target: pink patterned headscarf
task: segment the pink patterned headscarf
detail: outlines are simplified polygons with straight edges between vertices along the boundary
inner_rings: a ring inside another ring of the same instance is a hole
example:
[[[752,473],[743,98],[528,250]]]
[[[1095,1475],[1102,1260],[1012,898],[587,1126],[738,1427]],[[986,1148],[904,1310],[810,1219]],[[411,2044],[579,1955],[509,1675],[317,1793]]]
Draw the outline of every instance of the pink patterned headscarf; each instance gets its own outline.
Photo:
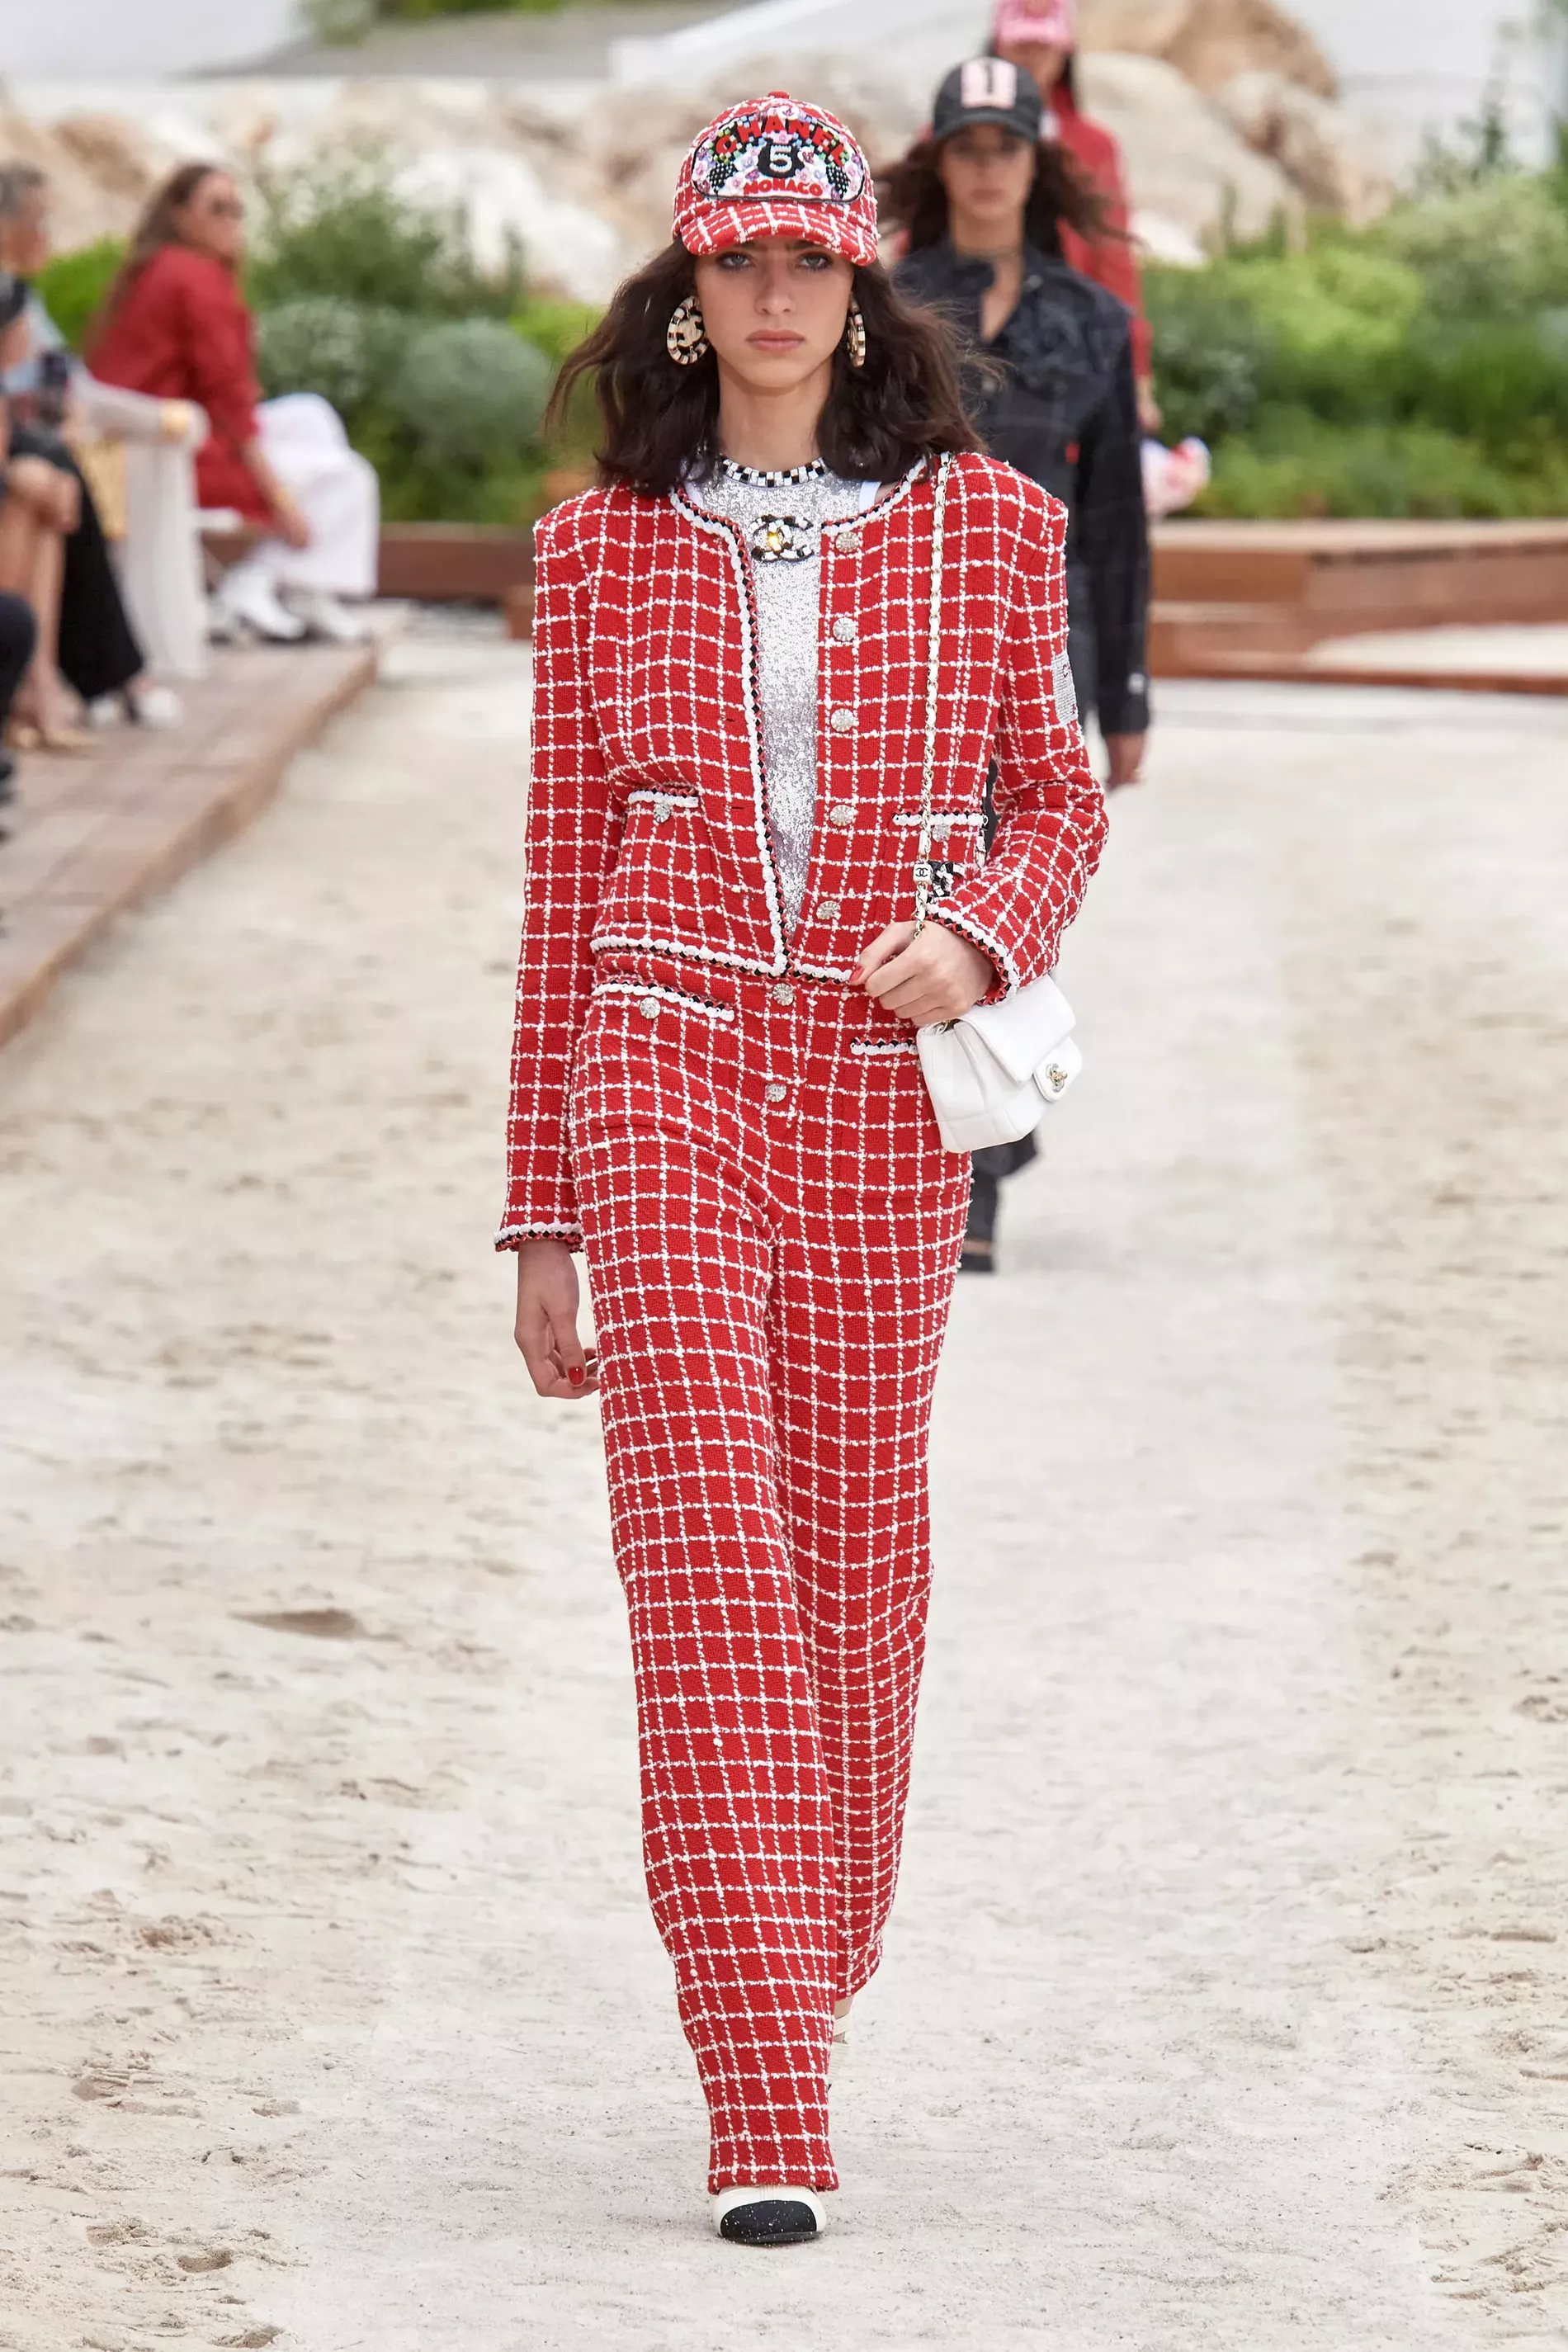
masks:
[[[1075,42],[1077,27],[1077,0],[998,0],[993,16],[992,36],[993,45],[1036,45],[1070,48]]]

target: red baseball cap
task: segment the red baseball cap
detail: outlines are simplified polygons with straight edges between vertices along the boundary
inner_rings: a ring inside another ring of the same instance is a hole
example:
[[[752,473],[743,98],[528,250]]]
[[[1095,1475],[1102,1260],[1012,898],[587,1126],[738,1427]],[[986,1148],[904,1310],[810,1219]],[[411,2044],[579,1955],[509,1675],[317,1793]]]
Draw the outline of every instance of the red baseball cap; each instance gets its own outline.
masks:
[[[1071,48],[1076,37],[1077,0],[999,0],[993,16],[992,37],[994,45],[1032,45]]]
[[[693,255],[712,255],[754,238],[794,236],[866,267],[878,259],[877,210],[872,177],[864,154],[846,127],[830,113],[775,91],[726,109],[700,134],[682,163],[675,200],[671,234]]]

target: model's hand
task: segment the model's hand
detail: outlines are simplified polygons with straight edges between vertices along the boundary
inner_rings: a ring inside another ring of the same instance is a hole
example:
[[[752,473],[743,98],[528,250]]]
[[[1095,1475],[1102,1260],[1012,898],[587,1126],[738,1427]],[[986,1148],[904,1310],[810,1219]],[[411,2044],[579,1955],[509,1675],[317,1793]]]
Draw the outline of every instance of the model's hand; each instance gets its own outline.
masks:
[[[1109,758],[1108,790],[1139,782],[1147,735],[1140,733],[1107,734],[1104,739]]]
[[[976,946],[938,923],[929,923],[917,937],[912,921],[892,923],[866,948],[851,978],[852,984],[863,984],[868,994],[901,1018],[918,1026],[955,1019],[973,1007],[995,982],[996,975],[989,958]]]
[[[271,520],[276,533],[291,549],[302,551],[310,545],[310,532],[308,521],[302,510],[292,497],[285,493],[275,499]]]
[[[514,1336],[538,1394],[574,1400],[593,1393],[598,1387],[596,1355],[584,1349],[578,1339],[579,1282],[573,1254],[564,1243],[545,1239],[522,1242],[517,1252],[517,1307]]]
[[[1138,420],[1142,432],[1148,436],[1157,436],[1163,424],[1163,415],[1152,377],[1138,378],[1135,389]]]
[[[40,458],[26,455],[11,460],[6,469],[5,492],[48,529],[68,536],[75,532],[80,521],[79,488],[75,477]]]

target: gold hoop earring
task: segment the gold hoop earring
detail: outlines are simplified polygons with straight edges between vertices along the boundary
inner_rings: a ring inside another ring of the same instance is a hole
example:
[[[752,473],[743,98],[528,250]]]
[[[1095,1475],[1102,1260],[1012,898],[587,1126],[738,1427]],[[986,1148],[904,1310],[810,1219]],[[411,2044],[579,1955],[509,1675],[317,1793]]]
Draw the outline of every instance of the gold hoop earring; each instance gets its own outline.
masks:
[[[710,348],[702,315],[695,293],[683,299],[671,315],[667,330],[666,342],[669,358],[678,366],[689,366],[697,362]]]
[[[864,368],[867,352],[867,337],[864,318],[858,300],[852,297],[848,309],[844,338],[849,363],[855,369]]]

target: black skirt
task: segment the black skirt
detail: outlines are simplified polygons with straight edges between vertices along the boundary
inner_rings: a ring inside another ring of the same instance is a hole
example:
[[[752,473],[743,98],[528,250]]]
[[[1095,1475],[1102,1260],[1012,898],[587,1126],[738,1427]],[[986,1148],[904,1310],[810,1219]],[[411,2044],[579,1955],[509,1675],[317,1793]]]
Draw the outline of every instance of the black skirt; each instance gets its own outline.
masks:
[[[19,595],[0,592],[0,725],[7,718],[13,698],[31,658],[36,639],[36,625],[31,607]]]
[[[126,614],[108,543],[89,486],[67,445],[56,435],[37,426],[18,423],[13,429],[10,446],[14,455],[37,457],[75,478],[80,492],[80,521],[78,530],[66,539],[58,630],[58,666],[63,676],[86,703],[121,690],[145,668],[145,658]]]

